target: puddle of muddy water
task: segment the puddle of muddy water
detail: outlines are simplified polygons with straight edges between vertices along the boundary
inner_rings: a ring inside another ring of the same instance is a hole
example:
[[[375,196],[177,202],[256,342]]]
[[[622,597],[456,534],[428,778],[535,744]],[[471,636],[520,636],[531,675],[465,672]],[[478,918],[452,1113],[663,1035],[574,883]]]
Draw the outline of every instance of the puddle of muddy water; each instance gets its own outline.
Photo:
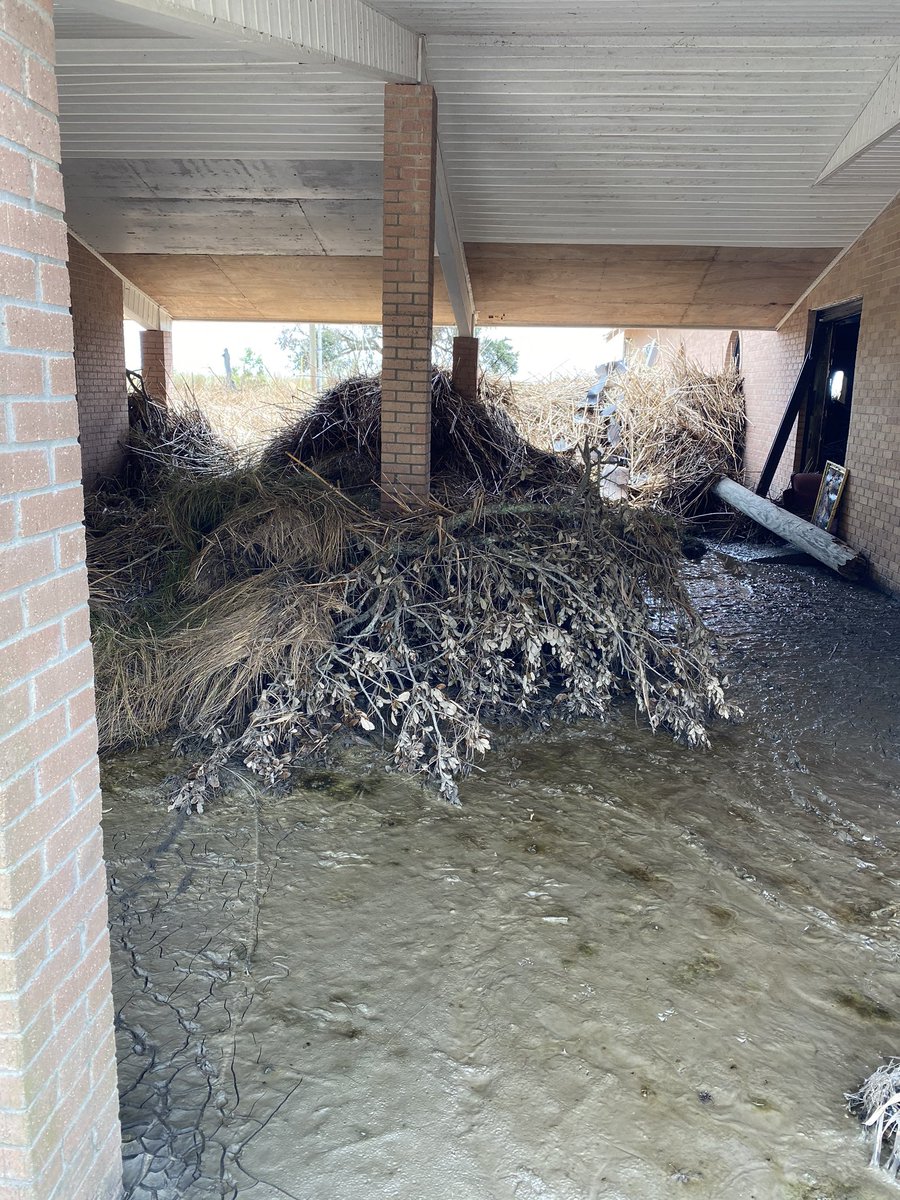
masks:
[[[289,796],[238,790],[201,817],[165,812],[160,783],[170,765],[147,753],[111,762],[104,781],[127,1192],[140,1200],[213,1197],[307,1200],[649,1200],[685,1196],[718,1200],[871,1200],[898,1194],[866,1167],[867,1149],[841,1098],[887,1055],[900,1053],[900,904],[895,867],[900,831],[897,707],[900,610],[882,598],[803,568],[744,564],[712,554],[691,570],[696,599],[722,639],[745,722],[716,730],[710,753],[691,751],[649,734],[623,709],[610,724],[559,729],[542,741],[507,740],[463,790],[459,811],[358,755],[333,771],[308,772]]]

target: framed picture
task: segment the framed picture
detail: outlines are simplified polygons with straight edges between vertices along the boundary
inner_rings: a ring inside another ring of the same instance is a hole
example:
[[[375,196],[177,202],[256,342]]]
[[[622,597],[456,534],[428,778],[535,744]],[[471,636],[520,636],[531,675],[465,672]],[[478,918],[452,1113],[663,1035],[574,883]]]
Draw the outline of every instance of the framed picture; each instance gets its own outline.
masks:
[[[825,466],[812,517],[812,523],[820,528],[830,531],[834,523],[848,475],[847,467],[828,461]]]

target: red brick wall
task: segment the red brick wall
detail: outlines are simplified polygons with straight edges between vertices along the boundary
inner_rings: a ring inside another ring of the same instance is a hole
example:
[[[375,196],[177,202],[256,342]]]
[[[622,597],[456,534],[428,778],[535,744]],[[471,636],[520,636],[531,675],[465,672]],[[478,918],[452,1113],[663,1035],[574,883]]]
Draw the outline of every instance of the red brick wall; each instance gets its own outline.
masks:
[[[98,475],[114,474],[121,464],[123,453],[122,447],[128,435],[128,412],[126,395],[122,281],[78,241],[69,237],[69,247],[72,317],[74,328],[76,378],[79,424],[85,482],[90,485]]]
[[[432,87],[425,85],[388,84],[385,88],[382,409],[381,481],[388,507],[392,497],[404,501],[428,497],[430,482],[431,346],[434,278],[434,222],[437,101]]]
[[[89,633],[72,337],[53,66],[54,50],[50,5],[34,0],[6,0],[0,32],[0,139],[0,269],[5,284],[0,305],[0,1067],[0,1197],[18,1200],[104,1200],[118,1195],[121,1170],[93,687]]]
[[[809,312],[862,296],[863,303],[847,461],[850,474],[842,510],[840,534],[868,555],[876,583],[900,594],[900,197],[867,230],[819,284],[783,329],[776,333],[747,333],[743,334],[745,383],[751,431],[748,447],[747,474],[751,484],[757,478],[775,430],[786,405],[805,352]],[[772,492],[784,484],[793,467],[794,444],[788,447]]]

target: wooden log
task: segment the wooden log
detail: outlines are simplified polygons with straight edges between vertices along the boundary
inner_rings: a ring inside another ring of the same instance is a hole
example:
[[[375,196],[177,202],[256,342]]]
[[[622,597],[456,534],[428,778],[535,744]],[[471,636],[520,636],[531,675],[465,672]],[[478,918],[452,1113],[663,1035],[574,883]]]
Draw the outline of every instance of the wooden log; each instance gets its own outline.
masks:
[[[859,579],[867,568],[865,557],[846,543],[826,531],[779,507],[727,477],[723,477],[712,489],[722,500],[848,579]]]

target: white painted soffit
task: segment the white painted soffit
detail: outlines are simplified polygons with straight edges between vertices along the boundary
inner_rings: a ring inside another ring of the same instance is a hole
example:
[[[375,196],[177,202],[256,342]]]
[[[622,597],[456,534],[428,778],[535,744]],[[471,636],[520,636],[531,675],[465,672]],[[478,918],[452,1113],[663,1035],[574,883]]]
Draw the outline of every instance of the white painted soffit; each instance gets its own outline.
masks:
[[[180,36],[187,26],[196,35],[213,34],[221,42],[230,41],[263,55],[281,57],[288,51],[296,60],[333,65],[388,81],[416,81],[419,67],[419,36],[361,0],[271,0],[267,3],[246,3],[242,0],[92,0],[91,7],[97,12],[101,5],[120,15],[126,9],[152,18],[152,25]]]
[[[818,178],[818,184],[848,177],[848,168],[858,164],[866,174],[866,163],[871,151],[882,145],[880,157],[890,159],[900,188],[900,164],[897,147],[882,146],[894,134],[900,129],[900,58],[898,58],[875,90],[865,107],[844,136]]]

